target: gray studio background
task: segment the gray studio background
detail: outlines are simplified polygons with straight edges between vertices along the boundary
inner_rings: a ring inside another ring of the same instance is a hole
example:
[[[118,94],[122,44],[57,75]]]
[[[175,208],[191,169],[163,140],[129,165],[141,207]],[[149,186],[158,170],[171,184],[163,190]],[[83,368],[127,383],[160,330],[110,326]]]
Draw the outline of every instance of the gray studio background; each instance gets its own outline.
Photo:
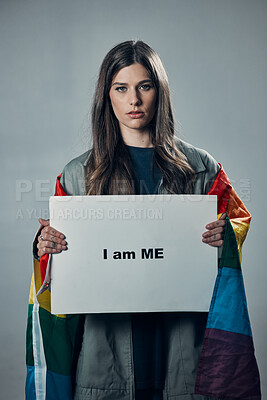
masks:
[[[38,225],[37,216],[47,217],[48,195],[53,193],[56,176],[68,161],[88,149],[90,135],[88,115],[99,66],[106,52],[114,45],[124,40],[139,38],[149,43],[161,55],[169,77],[175,114],[180,134],[187,141],[210,152],[223,165],[235,188],[253,216],[251,227],[243,251],[243,271],[257,357],[261,373],[263,400],[267,395],[266,301],[266,185],[265,176],[266,126],[266,82],[267,2],[262,0],[148,0],[47,0],[0,0],[0,61],[1,197],[1,280],[0,300],[1,314],[0,343],[0,399],[20,400],[24,398],[25,360],[25,334],[28,294],[32,269],[31,256],[31,242]]]

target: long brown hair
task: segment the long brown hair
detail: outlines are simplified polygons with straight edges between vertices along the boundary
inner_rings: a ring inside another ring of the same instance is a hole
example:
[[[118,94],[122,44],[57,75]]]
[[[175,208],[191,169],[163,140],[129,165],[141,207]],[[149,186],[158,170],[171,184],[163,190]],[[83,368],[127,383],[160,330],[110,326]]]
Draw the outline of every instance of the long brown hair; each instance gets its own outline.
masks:
[[[149,125],[149,129],[154,150],[154,161],[162,173],[164,188],[170,193],[180,193],[189,192],[193,185],[194,172],[183,154],[174,143],[174,121],[170,98],[170,93],[167,75],[158,54],[152,48],[142,41],[127,41],[117,45],[109,51],[102,63],[96,87],[92,109],[92,125],[93,147],[88,161],[86,177],[86,187],[88,195],[121,194],[135,194],[133,165],[128,150],[122,139],[118,121],[113,111],[109,95],[112,79],[119,70],[138,62],[145,67],[149,74],[155,87],[157,95],[156,110],[153,118]]]

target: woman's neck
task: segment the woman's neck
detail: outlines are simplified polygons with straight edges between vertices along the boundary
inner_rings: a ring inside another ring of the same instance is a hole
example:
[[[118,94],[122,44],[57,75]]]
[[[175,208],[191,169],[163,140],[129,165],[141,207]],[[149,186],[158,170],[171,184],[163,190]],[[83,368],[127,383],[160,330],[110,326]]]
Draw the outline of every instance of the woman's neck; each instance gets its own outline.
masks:
[[[149,132],[145,132],[136,131],[132,132],[121,132],[122,137],[125,144],[130,146],[137,147],[141,147],[146,148],[153,147],[150,136]]]

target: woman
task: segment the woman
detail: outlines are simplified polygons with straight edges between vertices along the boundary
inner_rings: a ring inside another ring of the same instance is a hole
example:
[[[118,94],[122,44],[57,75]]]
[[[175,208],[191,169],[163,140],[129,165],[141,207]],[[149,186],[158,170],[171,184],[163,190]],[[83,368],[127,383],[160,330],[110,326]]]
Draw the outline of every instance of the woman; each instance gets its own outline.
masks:
[[[202,238],[203,242],[213,247],[222,247],[226,222],[226,211],[234,210],[239,229],[239,251],[247,232],[250,216],[240,200],[232,189],[220,165],[206,152],[175,138],[173,117],[170,99],[168,80],[159,56],[144,42],[127,41],[116,46],[106,55],[100,70],[92,111],[93,149],[68,163],[57,183],[56,195],[86,195],[171,193],[176,194],[188,193],[199,194],[213,193],[218,195],[219,219],[208,224]],[[28,331],[28,344],[30,348],[28,360],[28,378],[26,389],[29,400],[36,383],[38,357],[32,345],[34,328],[34,315],[39,314],[42,335],[44,343],[43,362],[49,373],[44,377],[40,369],[40,382],[46,380],[46,398],[71,399],[73,394],[75,400],[96,399],[155,399],[170,398],[183,400],[212,398],[195,394],[196,372],[205,330],[207,314],[203,313],[165,313],[92,315],[67,317],[49,315],[49,295],[47,291],[33,298]],[[49,282],[49,274],[44,275],[49,254],[59,253],[68,249],[64,234],[49,226],[49,221],[40,219],[41,226],[35,242],[35,278],[35,290],[46,287]],[[57,331],[58,338],[64,336],[64,352],[60,351],[51,337],[56,335],[46,331],[44,320],[53,328],[60,323],[64,324],[62,330]],[[42,296],[47,296],[43,301],[45,312],[40,316]],[[62,353],[67,354],[68,362],[62,364]],[[71,388],[70,377],[75,378]],[[66,331],[71,333],[68,341]],[[37,262],[41,256],[41,267]],[[64,380],[64,385],[60,383],[60,379]]]

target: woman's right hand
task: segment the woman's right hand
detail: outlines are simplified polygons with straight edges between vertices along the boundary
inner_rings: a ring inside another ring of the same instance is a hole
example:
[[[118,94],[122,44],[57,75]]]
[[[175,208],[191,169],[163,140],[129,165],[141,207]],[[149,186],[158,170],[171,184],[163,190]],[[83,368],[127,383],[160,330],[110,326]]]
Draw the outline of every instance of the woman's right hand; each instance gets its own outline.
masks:
[[[40,224],[44,226],[38,238],[38,242],[37,246],[38,250],[38,256],[40,257],[44,255],[45,254],[50,254],[59,253],[63,250],[67,250],[67,243],[65,239],[65,235],[51,227],[50,228],[50,224],[49,220],[45,220],[40,218],[39,219]]]

